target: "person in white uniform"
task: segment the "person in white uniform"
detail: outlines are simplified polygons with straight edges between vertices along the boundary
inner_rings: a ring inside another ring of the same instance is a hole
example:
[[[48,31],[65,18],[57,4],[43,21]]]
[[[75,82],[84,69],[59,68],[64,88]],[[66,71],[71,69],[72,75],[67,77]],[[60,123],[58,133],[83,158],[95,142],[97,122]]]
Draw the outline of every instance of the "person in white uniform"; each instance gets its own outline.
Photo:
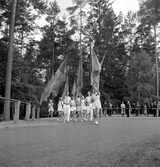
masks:
[[[87,115],[86,119],[88,120],[88,116],[90,115],[90,121],[94,120],[93,119],[93,114],[92,103],[92,99],[91,94],[92,93],[88,92],[88,95],[85,99],[87,107]]]
[[[53,103],[51,98],[48,105],[48,109],[49,115],[48,113],[48,118],[51,117],[51,121],[52,120],[54,108],[53,107]]]
[[[62,97],[60,97],[59,99],[58,106],[58,110],[57,108],[58,112],[58,116],[57,121],[62,121],[63,113],[64,108],[63,110],[63,104]]]
[[[82,96],[80,92],[77,96],[76,102],[77,110],[77,115],[76,122],[78,119],[80,115],[81,117],[81,102]]]
[[[70,112],[71,110],[70,117],[71,120],[75,118],[74,117],[76,113],[75,114],[76,110],[76,105],[75,100],[73,95],[71,98],[71,107]]]
[[[125,105],[123,101],[120,106],[121,108],[121,113],[123,117],[125,114]]]
[[[101,104],[100,97],[100,93],[98,89],[94,87],[93,86],[93,90],[95,90],[93,94],[92,92],[93,104],[94,107],[91,107],[94,109],[95,113],[95,124],[98,125],[99,116],[99,112],[102,107]]]
[[[86,120],[85,118],[86,108],[87,110],[84,97],[83,95],[81,98],[81,122],[83,122],[83,119]]]
[[[70,111],[71,97],[69,96],[69,92],[68,91],[64,97],[64,101],[63,99],[64,105],[64,123],[65,121],[70,122]]]

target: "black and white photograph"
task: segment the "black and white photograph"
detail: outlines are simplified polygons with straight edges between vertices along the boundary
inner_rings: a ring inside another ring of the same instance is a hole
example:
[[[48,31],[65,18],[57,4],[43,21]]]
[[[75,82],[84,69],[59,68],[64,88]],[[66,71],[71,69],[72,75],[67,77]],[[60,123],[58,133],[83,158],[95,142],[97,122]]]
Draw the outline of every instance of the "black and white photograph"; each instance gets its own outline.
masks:
[[[160,52],[160,0],[0,0],[0,167],[160,167]]]

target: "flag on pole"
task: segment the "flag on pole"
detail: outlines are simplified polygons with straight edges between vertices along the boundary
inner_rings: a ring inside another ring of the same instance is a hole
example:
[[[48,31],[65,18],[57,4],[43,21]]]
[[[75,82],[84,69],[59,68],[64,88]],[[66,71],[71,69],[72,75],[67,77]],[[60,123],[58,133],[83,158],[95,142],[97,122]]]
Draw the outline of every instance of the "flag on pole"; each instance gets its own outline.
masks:
[[[77,88],[80,92],[83,87],[83,70],[82,61],[82,57],[80,56],[79,64],[77,74],[77,81],[76,79],[77,86]]]
[[[68,76],[66,73],[67,77],[66,75],[66,80],[65,85],[63,91],[62,98],[64,98],[64,96],[65,96],[67,91],[69,91]]]
[[[49,80],[42,93],[40,101],[40,106],[42,102],[43,101],[47,101],[47,97],[49,96],[49,92],[51,80],[52,82],[54,78],[54,76],[53,74],[50,80]]]
[[[50,93],[52,92],[54,96],[58,96],[57,95],[59,91],[59,88],[64,78],[65,70],[66,66],[65,63],[66,65],[66,60],[64,60],[60,65],[55,74],[54,76],[53,74],[50,80],[47,84],[42,93],[40,101],[40,106],[43,101],[47,101],[47,99]]]
[[[94,82],[92,86],[93,86],[99,89],[100,76],[100,72],[102,71],[100,71],[97,77],[96,77]],[[102,67],[105,57],[105,53],[104,55],[101,62],[100,63],[101,67]]]
[[[74,82],[72,91],[72,95],[76,98],[78,94],[81,90],[83,87],[83,70],[82,61],[82,57],[80,57],[79,64],[76,75],[76,80]]]
[[[96,54],[95,53],[93,47],[91,47],[91,54],[90,59],[91,63],[90,66],[91,64],[90,75],[90,79],[91,85],[97,88],[98,90],[99,88],[100,73],[101,71],[101,65]]]
[[[77,88],[76,81],[74,81],[73,88],[72,89],[72,93],[71,93],[74,97],[76,100],[77,92]]]

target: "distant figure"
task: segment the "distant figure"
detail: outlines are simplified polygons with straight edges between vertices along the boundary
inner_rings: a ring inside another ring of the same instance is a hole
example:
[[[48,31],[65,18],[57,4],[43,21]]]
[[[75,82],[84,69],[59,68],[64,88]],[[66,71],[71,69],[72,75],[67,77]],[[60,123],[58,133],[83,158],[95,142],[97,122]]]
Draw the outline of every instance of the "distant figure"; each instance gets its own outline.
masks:
[[[48,118],[51,117],[51,121],[52,120],[54,108],[53,110],[53,103],[51,98],[48,105]]]
[[[69,96],[69,92],[68,91],[64,97],[64,101],[63,99],[64,103],[64,123],[65,121],[70,122],[70,111],[71,97]]]
[[[131,106],[130,101],[127,101],[126,107],[126,111],[127,117],[130,117],[131,111]]]
[[[106,99],[103,105],[103,109],[104,113],[103,111],[104,115],[104,116],[108,116],[107,113],[107,108],[108,106],[107,101]]]
[[[112,116],[112,103],[110,102],[108,102],[108,115],[111,116]]]
[[[77,109],[76,118],[76,122],[78,119],[80,115],[81,117],[81,104],[82,94],[80,92],[77,96],[76,103]]]
[[[82,96],[81,99],[81,122],[83,122],[83,119],[86,120],[86,115],[87,111],[86,113],[87,109],[84,96]]]
[[[121,108],[121,113],[123,117],[125,114],[125,105],[123,101],[120,106]]]
[[[160,100],[157,105],[158,115],[156,116],[159,116],[160,108]]]
[[[74,117],[76,113],[76,103],[74,97],[75,96],[71,96],[71,105],[70,112],[71,110],[70,118],[71,120],[75,118]]]
[[[102,107],[101,104],[100,97],[100,93],[98,89],[94,87],[92,88],[96,91],[93,93],[92,94],[93,102],[93,106],[92,107],[94,111],[95,115],[95,124],[98,125],[99,116],[99,112]]]
[[[147,116],[147,106],[148,105],[144,104],[144,116]]]
[[[141,107],[138,101],[136,104],[136,116],[139,116],[140,114],[140,107]]]
[[[155,101],[153,104],[153,116],[155,117],[156,116],[157,104]]]
[[[92,103],[92,99],[91,94],[92,93],[88,92],[88,95],[85,99],[87,107],[87,118],[86,118],[88,121],[88,117],[90,114],[90,121],[94,120],[93,119],[93,114]]]
[[[63,113],[64,108],[63,110],[63,104],[62,97],[60,97],[59,99],[58,106],[58,110],[57,108],[58,112],[58,116],[57,120],[60,121],[62,121]]]

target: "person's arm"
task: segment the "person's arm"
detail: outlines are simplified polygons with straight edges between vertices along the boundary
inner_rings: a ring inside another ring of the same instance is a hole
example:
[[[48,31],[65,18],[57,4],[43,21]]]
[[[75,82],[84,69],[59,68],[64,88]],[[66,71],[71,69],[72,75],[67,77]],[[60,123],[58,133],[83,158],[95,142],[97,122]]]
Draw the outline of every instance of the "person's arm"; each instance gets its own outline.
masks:
[[[93,88],[97,93],[99,96],[100,94],[99,90],[95,87],[93,85]]]

